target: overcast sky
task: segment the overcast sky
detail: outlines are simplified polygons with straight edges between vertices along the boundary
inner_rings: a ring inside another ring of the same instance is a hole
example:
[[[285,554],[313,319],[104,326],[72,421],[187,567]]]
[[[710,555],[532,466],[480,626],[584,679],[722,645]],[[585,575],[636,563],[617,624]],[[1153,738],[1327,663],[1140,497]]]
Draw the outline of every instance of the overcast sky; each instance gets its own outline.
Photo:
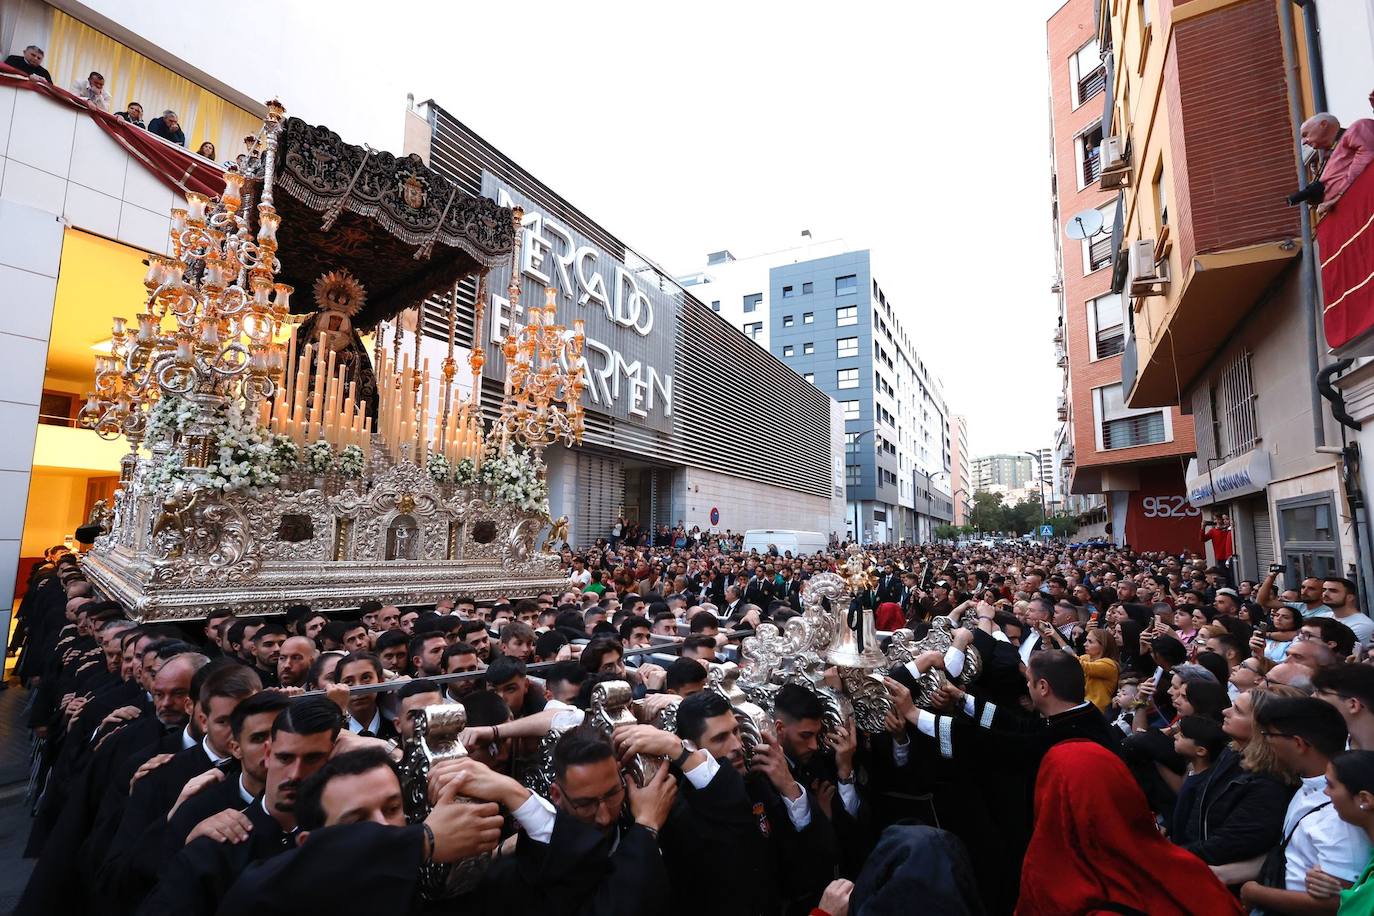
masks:
[[[240,0],[228,5],[197,0],[85,0],[91,6],[255,98],[278,96],[294,116],[330,126],[347,140],[399,151],[406,94],[435,101],[652,261],[679,275],[704,268],[706,252],[727,247],[739,257],[790,246],[803,230],[876,250],[887,274],[878,277],[924,359],[942,377],[949,408],[968,415],[973,454],[1052,446],[1059,381],[1051,339],[1054,321],[1045,21],[1063,0],[994,0],[982,3],[757,3],[702,0],[690,3],[403,3]]]

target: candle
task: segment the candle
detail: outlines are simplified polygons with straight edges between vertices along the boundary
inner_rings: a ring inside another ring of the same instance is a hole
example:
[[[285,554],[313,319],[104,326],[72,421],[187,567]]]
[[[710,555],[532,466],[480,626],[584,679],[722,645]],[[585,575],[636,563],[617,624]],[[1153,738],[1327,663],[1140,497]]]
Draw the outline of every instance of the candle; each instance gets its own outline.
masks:
[[[320,422],[323,410],[325,382],[324,367],[326,347],[326,337],[322,331],[319,336],[319,341],[313,374],[313,380],[312,399],[306,433],[307,440],[312,443],[318,439],[320,434]]]
[[[426,460],[428,451],[428,398],[429,394],[428,373],[428,360],[426,360],[424,370],[420,376],[420,393],[419,423],[417,449],[417,457],[421,463]]]
[[[336,389],[336,380],[332,373],[325,378],[325,387],[324,406],[321,411],[321,417],[320,430],[321,436],[332,444],[335,418],[334,407],[334,400]]]

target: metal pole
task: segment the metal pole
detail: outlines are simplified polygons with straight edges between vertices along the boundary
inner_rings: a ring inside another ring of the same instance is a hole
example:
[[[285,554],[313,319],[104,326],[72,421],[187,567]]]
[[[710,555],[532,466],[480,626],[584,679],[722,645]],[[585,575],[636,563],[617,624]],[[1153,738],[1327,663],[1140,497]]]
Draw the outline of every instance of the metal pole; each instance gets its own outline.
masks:
[[[1303,319],[1308,339],[1307,356],[1313,434],[1315,447],[1320,448],[1325,445],[1325,432],[1321,397],[1316,382],[1320,366],[1319,350],[1321,343],[1316,316],[1320,295],[1316,261],[1315,240],[1312,229],[1311,208],[1305,204],[1299,204],[1302,249],[1301,256],[1301,278]],[[1307,190],[1307,171],[1303,160],[1300,127],[1304,120],[1300,88],[1300,76],[1292,18],[1287,7],[1281,7],[1282,14],[1278,16],[1287,77],[1287,94],[1293,133],[1293,145],[1299,191]]]
[[[450,674],[399,679],[372,684],[349,687],[349,695],[359,695],[395,692],[415,680],[422,680],[435,684],[442,685],[481,678],[485,671],[471,671]],[[623,650],[622,658],[629,658],[649,654],[676,654],[681,652],[686,639],[675,637],[672,642]],[[526,666],[526,672],[531,674],[549,670],[560,662],[542,662]],[[753,635],[755,631],[749,628],[725,632],[729,640]],[[304,691],[301,696],[327,696],[325,690]]]

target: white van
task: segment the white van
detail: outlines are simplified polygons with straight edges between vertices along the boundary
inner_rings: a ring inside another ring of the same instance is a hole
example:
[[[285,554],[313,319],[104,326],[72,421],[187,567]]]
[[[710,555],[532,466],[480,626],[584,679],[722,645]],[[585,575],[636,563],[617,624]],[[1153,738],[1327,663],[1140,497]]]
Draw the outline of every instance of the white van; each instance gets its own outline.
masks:
[[[790,552],[793,557],[808,556],[828,549],[829,543],[827,536],[819,532],[779,529],[755,529],[745,531],[743,543],[743,552],[757,551],[761,556],[774,547],[779,556]]]

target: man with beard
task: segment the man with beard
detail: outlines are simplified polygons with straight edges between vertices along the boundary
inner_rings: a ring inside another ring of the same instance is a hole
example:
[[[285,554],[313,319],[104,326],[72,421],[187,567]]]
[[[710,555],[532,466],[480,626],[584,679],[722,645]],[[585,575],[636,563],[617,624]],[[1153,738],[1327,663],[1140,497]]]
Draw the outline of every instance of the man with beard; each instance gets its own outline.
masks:
[[[231,716],[238,703],[261,690],[262,683],[253,671],[225,658],[202,667],[192,680],[197,703],[194,712],[195,733],[203,736],[196,744],[180,751],[135,784],[98,876],[98,889],[112,909],[130,913],[155,882],[162,861],[160,855],[168,814],[188,782],[208,770],[231,762]]]
[[[658,836],[672,808],[677,785],[665,764],[642,789],[624,775],[611,742],[594,727],[582,726],[568,730],[556,744],[551,761],[555,778],[550,790],[552,804],[511,779],[469,758],[435,765],[430,788],[442,796],[451,779],[465,794],[482,801],[498,802],[511,812],[521,829],[515,855],[499,858],[486,875],[490,894],[517,912],[548,914],[602,913],[647,914],[661,907],[661,895],[668,877],[658,845]],[[705,755],[695,754],[685,766],[702,765]],[[682,753],[681,743],[673,741],[677,752]]]
[[[430,632],[409,639],[408,652],[410,660],[410,670],[415,677],[436,676],[440,674],[443,655],[448,647],[447,641],[442,633]]]
[[[475,650],[464,641],[448,646],[442,657],[443,674],[478,672],[482,670],[483,666]],[[447,695],[449,699],[460,702],[468,695],[480,686],[480,679],[475,677],[450,682],[447,687]]]
[[[265,791],[267,746],[273,726],[278,716],[292,701],[282,693],[277,691],[262,691],[242,700],[235,706],[230,718],[230,751],[238,766],[213,768],[187,784],[170,813],[161,851],[164,861],[174,858],[188,841],[207,832],[213,825],[208,819],[222,811],[242,809]],[[192,833],[204,822],[207,830],[198,833]]]
[[[339,710],[328,698],[300,697],[279,714],[271,730],[266,751],[265,791],[242,810],[223,811],[191,832],[198,835],[162,871],[157,886],[137,912],[142,916],[165,914],[211,916],[227,890],[250,864],[289,849],[294,845],[296,794],[303,780],[321,768],[332,753],[341,726]]]
[[[774,724],[780,746],[786,757],[789,770],[799,784],[810,787],[827,819],[833,824],[837,848],[844,853],[843,872],[850,877],[856,876],[875,838],[868,835],[867,814],[862,808],[855,770],[857,739],[852,722],[843,731],[832,736],[832,748],[821,748],[824,710],[818,697],[809,690],[794,683],[779,688],[774,705]]]
[[[253,669],[258,675],[264,687],[278,687],[277,665],[282,646],[288,637],[288,633],[285,627],[278,623],[273,622],[265,624],[256,631],[250,641]]]
[[[310,670],[318,654],[317,648],[313,639],[303,636],[295,636],[286,640],[281,646],[277,662],[277,677],[279,685],[283,687],[304,687]]]
[[[677,708],[677,737],[648,726],[631,726],[616,731],[617,748],[623,757],[632,753],[669,757],[685,777],[679,784],[679,802],[660,836],[678,905],[672,911],[683,914],[693,912],[703,874],[713,875],[712,911],[719,914],[806,913],[814,905],[833,873],[836,859],[833,834],[811,795],[792,777],[781,749],[775,744],[758,744],[747,763],[738,722],[728,701],[713,691],[703,691],[683,699]],[[698,768],[697,752],[706,753]]]

